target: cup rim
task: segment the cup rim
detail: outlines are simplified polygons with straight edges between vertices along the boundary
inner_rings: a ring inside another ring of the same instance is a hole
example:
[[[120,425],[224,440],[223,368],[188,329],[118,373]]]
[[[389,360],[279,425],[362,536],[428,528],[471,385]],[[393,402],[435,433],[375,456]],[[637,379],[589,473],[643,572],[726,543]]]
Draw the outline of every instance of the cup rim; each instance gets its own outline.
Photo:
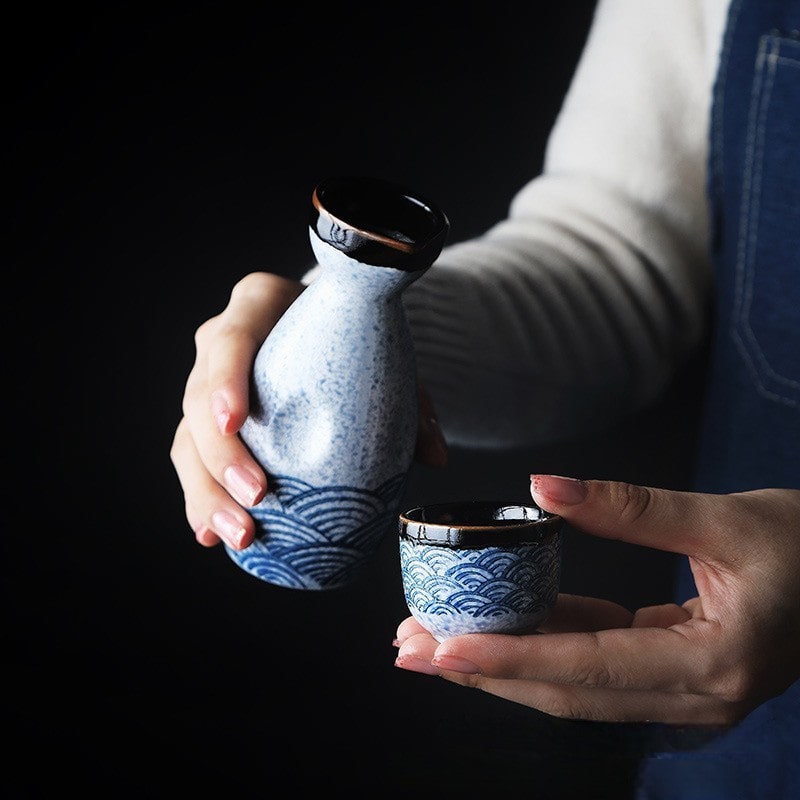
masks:
[[[363,175],[333,175],[319,182],[313,191],[309,211],[309,228],[321,241],[362,263],[410,272],[427,269],[439,255],[449,232],[450,222],[439,206],[426,197],[392,181]]]
[[[539,543],[543,540],[560,532],[563,522],[561,517],[546,511],[532,501],[457,500],[418,505],[399,514],[399,538],[416,543],[448,548],[471,549],[498,546],[504,547]],[[531,515],[519,517],[500,517],[490,516],[504,510]],[[478,521],[468,521],[471,515]],[[452,515],[453,519],[447,519],[447,515]]]

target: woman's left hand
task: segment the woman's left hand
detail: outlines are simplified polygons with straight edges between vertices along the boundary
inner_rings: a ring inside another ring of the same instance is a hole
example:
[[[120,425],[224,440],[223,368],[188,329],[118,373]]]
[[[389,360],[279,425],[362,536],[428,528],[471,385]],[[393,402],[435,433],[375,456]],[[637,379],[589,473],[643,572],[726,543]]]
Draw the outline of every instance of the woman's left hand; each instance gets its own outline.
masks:
[[[560,515],[572,526],[589,534],[688,555],[699,594],[681,606],[671,603],[630,611],[606,600],[561,594],[541,633],[526,635],[477,634],[454,637],[439,643],[410,616],[397,630],[397,667],[436,675],[560,717],[604,721],[655,721],[677,724],[725,725],[734,723],[758,705],[788,688],[800,675],[800,489],[767,489],[728,495],[709,495],[649,488],[619,482],[581,481],[553,476],[532,476],[532,497],[543,509]]]

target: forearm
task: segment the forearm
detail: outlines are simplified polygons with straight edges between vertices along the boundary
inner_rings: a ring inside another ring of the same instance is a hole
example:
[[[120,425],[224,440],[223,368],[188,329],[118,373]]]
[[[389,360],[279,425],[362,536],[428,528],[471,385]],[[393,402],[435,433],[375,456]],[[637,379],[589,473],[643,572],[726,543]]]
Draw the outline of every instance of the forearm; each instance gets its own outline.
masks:
[[[702,256],[682,249],[682,240],[657,229],[655,221],[650,223],[645,243],[621,235],[633,225],[607,226],[614,200],[607,196],[602,203],[605,218],[598,220],[574,204],[559,213],[552,193],[541,180],[542,193],[558,220],[534,215],[501,223],[483,237],[448,249],[434,268],[406,293],[406,306],[415,341],[420,376],[433,398],[446,434],[451,443],[498,445],[536,443],[578,433],[619,412],[637,408],[655,397],[702,334],[704,295],[697,284],[679,273],[684,270],[708,274]],[[588,186],[574,194],[584,203],[592,193]],[[618,201],[620,217],[629,212],[626,203]],[[680,265],[681,271],[665,269],[665,263]]]
[[[405,293],[406,305],[416,344],[420,376],[433,398],[450,443],[493,446],[538,443],[580,433],[618,413],[638,408],[654,399],[702,336],[710,274],[704,189],[707,115],[712,74],[703,34],[713,43],[721,34],[721,15],[709,22],[694,4],[681,3],[682,12],[639,1],[601,4],[597,21],[549,144],[544,174],[530,182],[513,201],[509,216],[479,239],[447,248],[432,269]],[[669,17],[676,40],[655,37],[660,17]]]

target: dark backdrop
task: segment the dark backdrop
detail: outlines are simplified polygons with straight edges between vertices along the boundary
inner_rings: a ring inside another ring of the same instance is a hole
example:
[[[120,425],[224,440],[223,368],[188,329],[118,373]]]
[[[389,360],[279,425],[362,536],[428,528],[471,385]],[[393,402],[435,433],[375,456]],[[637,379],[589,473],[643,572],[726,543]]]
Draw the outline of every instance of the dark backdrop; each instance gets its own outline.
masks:
[[[351,171],[397,179],[438,200],[452,220],[451,242],[478,233],[505,214],[511,194],[539,171],[546,140],[584,40],[594,3],[532,3],[522,16],[508,4],[439,10],[430,6],[376,6],[373,12],[291,5],[169,4],[147,9],[127,3],[28,11],[7,29],[6,94],[11,241],[7,274],[7,449],[10,521],[3,538],[10,672],[5,688],[11,755],[3,777],[14,797],[61,786],[112,796],[164,796],[198,786],[231,796],[270,795],[277,782],[294,789],[441,790],[533,787],[543,798],[605,791],[625,797],[648,730],[559,721],[502,700],[394,668],[394,628],[405,615],[395,543],[388,538],[371,574],[353,587],[328,593],[299,593],[263,584],[234,567],[221,549],[201,549],[185,521],[181,492],[168,455],[198,324],[221,309],[235,280],[257,268],[299,277],[310,262],[305,208],[314,184],[327,174]],[[531,470],[681,487],[687,478],[684,453],[692,435],[694,383],[683,376],[663,403],[606,431],[556,447],[500,454],[454,451],[446,470],[413,468],[407,500],[524,494]],[[563,570],[565,590],[603,595],[634,607],[668,598],[671,562],[667,556],[568,532]]]

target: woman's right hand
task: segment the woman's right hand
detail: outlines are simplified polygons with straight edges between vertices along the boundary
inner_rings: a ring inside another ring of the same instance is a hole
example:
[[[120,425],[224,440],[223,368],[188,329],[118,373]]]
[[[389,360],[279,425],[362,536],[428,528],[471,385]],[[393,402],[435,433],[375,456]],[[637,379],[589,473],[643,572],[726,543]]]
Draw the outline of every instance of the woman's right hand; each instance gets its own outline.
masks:
[[[249,411],[249,382],[252,365],[259,348],[281,316],[304,289],[303,284],[271,273],[257,272],[246,276],[234,286],[228,304],[222,312],[203,323],[195,334],[196,358],[186,384],[182,405],[183,415],[174,435],[170,456],[184,493],[186,516],[198,542],[208,548],[222,541],[237,550],[247,547],[255,537],[255,522],[246,509],[260,502],[268,488],[266,475],[238,435]],[[445,464],[447,456],[446,445],[437,423],[432,403],[426,392],[419,387],[419,427],[416,451],[416,460],[432,466]]]
[[[214,546],[222,540],[234,549],[244,549],[254,540],[255,522],[245,509],[259,503],[267,489],[266,475],[237,434],[249,411],[249,378],[255,355],[268,334],[285,311],[305,288],[301,283],[269,273],[258,272],[247,275],[234,286],[228,304],[222,312],[201,324],[195,335],[196,358],[186,383],[182,406],[183,414],[174,435],[170,456],[184,493],[186,516],[198,542],[205,546]]]

